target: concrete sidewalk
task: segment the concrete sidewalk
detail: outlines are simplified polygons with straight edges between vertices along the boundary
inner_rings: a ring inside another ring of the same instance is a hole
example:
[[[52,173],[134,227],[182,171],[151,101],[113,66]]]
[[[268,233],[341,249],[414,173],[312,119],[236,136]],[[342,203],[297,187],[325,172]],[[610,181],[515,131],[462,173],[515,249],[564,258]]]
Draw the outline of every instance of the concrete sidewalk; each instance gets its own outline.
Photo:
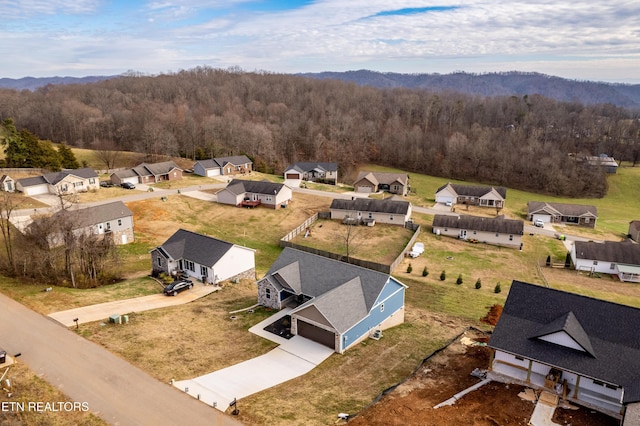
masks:
[[[249,331],[280,344],[279,346],[268,353],[226,368],[189,380],[175,382],[174,386],[194,397],[222,411],[228,408],[231,401],[248,396],[305,374],[310,371],[334,353],[333,349],[300,336],[295,336],[288,340],[265,331],[263,328],[288,313],[291,309],[285,309],[252,327]]]
[[[163,293],[129,299],[121,300],[82,307],[53,313],[47,316],[68,327],[75,325],[74,319],[77,318],[79,324],[108,319],[109,315],[120,314],[126,314],[188,303],[217,291],[221,287],[210,285],[206,285],[195,282],[193,288],[182,292],[175,296],[165,296]]]

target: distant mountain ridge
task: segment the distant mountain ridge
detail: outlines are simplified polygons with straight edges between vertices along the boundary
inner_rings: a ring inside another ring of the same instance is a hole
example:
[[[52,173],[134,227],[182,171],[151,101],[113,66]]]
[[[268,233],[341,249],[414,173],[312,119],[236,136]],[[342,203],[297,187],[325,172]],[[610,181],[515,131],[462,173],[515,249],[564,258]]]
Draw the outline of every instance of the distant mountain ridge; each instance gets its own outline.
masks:
[[[417,74],[385,73],[367,70],[309,73],[292,74],[301,77],[319,79],[333,79],[378,88],[398,88],[421,89],[437,92],[459,92],[465,94],[490,97],[499,96],[521,96],[538,94],[561,102],[578,102],[586,105],[609,104],[632,109],[640,109],[640,84],[636,85],[574,80],[532,72],[520,72],[516,71],[478,74],[459,72],[448,74]],[[0,78],[0,88],[32,91],[50,84],[87,84],[120,77],[121,75],[107,76],[65,77],[50,77],[44,78],[26,77],[18,79]]]
[[[5,88],[17,90],[30,90],[32,91],[50,84],[56,85],[65,84],[83,84],[92,83],[114,78],[117,78],[121,76],[97,76],[75,77],[62,77],[56,76],[54,77],[37,78],[35,77],[25,77],[17,79],[7,78],[0,78],[0,88]]]
[[[335,79],[378,88],[403,88],[423,89],[438,92],[459,92],[472,95],[492,97],[497,96],[521,96],[538,94],[558,101],[569,102],[575,101],[588,105],[608,103],[627,108],[640,108],[640,85],[635,85],[573,80],[531,72],[509,72],[478,74],[460,72],[449,74],[417,74],[383,73],[365,70],[342,72],[301,73],[296,75],[319,79]]]

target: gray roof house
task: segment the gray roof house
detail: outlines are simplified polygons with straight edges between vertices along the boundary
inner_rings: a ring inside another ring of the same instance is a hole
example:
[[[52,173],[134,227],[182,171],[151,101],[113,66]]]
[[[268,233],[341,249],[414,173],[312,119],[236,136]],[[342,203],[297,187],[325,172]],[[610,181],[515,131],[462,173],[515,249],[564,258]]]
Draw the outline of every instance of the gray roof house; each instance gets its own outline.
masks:
[[[0,191],[10,192],[14,192],[15,190],[15,180],[9,176],[7,175],[3,175],[0,179]]]
[[[94,170],[90,168],[80,168],[50,173],[39,176],[20,179],[16,180],[15,188],[28,196],[38,195],[50,193],[53,194],[66,194],[80,192],[84,192],[90,190],[96,190],[100,188],[98,176]]]
[[[164,273],[174,275],[180,272],[185,273],[189,276],[199,279],[203,282],[216,284],[222,281],[240,279],[255,279],[255,250],[211,237],[182,229],[178,229],[166,242],[151,251],[151,255],[154,274]]]
[[[408,174],[402,173],[374,172],[361,171],[353,184],[355,192],[364,193],[374,193],[379,191],[383,191],[404,196],[408,194],[410,189]]]
[[[225,175],[244,174],[252,171],[253,163],[246,155],[239,155],[241,156],[218,157],[210,159],[200,160],[195,163],[193,169],[195,174],[207,177],[211,177],[221,175]]]
[[[463,204],[487,207],[503,208],[506,198],[507,189],[503,187],[468,185],[447,183],[436,190],[435,197],[436,202],[440,203]]]
[[[583,241],[575,241],[571,247],[570,255],[574,266],[576,270],[604,274],[617,275],[621,282],[640,282],[640,245],[628,240],[620,242],[607,241],[603,242]]]
[[[182,179],[182,174],[183,170],[172,161],[155,163],[143,163],[131,169],[127,169],[114,172],[110,176],[111,181],[115,184],[119,185],[126,182],[144,184],[155,183],[163,181],[179,180]]]
[[[134,241],[134,231],[133,214],[129,208],[121,201],[117,201],[95,206],[76,209],[62,210],[51,216],[54,220],[60,217],[65,217],[74,225],[73,229],[76,234],[83,233],[107,236],[111,238],[118,245],[127,244]]]
[[[343,353],[346,349],[367,338],[377,330],[383,330],[404,322],[404,295],[406,286],[390,275],[291,248],[285,248],[263,279],[258,281],[258,303],[266,307],[277,309],[291,307],[291,333],[305,337],[332,348],[338,353]]]
[[[336,184],[338,177],[338,164],[334,162],[297,162],[287,167],[284,172],[284,176],[285,180],[302,180],[332,184]]]
[[[330,207],[331,219],[335,219],[342,220],[348,217],[371,225],[377,223],[382,223],[393,224],[402,226],[411,219],[412,209],[411,203],[406,201],[400,201],[389,199],[381,200],[366,198],[356,198],[351,200],[339,199],[333,199]]]
[[[522,248],[522,237],[524,230],[524,223],[520,220],[507,219],[503,217],[493,218],[482,217],[466,215],[435,215],[433,221],[433,233],[440,235],[444,235],[469,241],[512,247]]]
[[[223,189],[216,193],[217,203],[227,204],[239,207],[255,207],[261,205],[275,209],[279,206],[286,207],[292,198],[292,189],[283,184],[271,182],[265,180],[261,181],[255,181],[234,179]]]
[[[527,218],[532,221],[541,220],[546,223],[552,223],[577,225],[586,227],[595,228],[598,215],[596,207],[591,205],[585,205],[565,203],[553,203],[534,201],[527,202]]]
[[[502,314],[487,345],[493,350],[490,368],[490,377],[501,381],[514,382],[542,389],[557,385],[563,387],[569,401],[603,412],[619,419],[623,418],[623,425],[636,425],[640,415],[640,336],[640,309],[513,280]]]

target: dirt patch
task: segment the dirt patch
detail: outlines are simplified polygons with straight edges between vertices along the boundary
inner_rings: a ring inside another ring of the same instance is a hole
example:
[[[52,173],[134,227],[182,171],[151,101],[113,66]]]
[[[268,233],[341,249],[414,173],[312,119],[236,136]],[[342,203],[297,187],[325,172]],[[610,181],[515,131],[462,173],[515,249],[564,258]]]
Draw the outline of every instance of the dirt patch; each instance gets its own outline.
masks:
[[[517,395],[524,389],[522,386],[491,382],[475,391],[470,392],[452,405],[434,409],[434,406],[447,400],[457,393],[479,382],[480,379],[470,375],[475,368],[485,368],[489,365],[490,349],[485,346],[464,346],[459,338],[444,350],[436,354],[427,361],[408,379],[350,420],[348,424],[354,426],[424,425],[435,426],[467,425],[480,426],[506,426],[527,425],[534,408],[534,403],[522,399]],[[612,426],[618,424],[614,419],[583,408],[575,410],[556,409],[557,423],[590,426]],[[487,336],[480,333],[466,333],[465,337],[477,340],[486,340]]]

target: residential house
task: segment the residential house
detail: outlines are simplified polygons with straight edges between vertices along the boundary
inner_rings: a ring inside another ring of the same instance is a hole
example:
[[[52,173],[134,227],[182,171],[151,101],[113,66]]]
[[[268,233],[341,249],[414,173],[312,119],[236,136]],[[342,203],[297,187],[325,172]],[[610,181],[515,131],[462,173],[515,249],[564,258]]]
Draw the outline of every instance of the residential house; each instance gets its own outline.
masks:
[[[576,270],[604,274],[617,275],[621,282],[640,282],[640,245],[628,240],[620,242],[608,241],[603,242],[583,241],[574,241],[570,253],[573,264]]]
[[[450,204],[461,204],[486,207],[503,208],[506,198],[507,189],[502,187],[467,185],[447,183],[436,190],[435,199],[437,203]]]
[[[337,163],[329,162],[298,162],[287,167],[284,172],[284,176],[285,180],[300,180],[323,183],[336,184],[338,177],[338,167]]]
[[[73,225],[73,232],[76,234],[101,235],[112,238],[115,244],[120,245],[130,243],[134,241],[134,231],[133,214],[129,208],[121,201],[117,201],[90,207],[66,210],[61,210],[52,216],[52,220],[64,219]]]
[[[15,189],[29,196],[51,193],[52,194],[69,194],[91,190],[96,190],[100,188],[98,176],[94,170],[90,168],[82,168],[49,173],[34,177],[24,178],[16,180]]]
[[[590,165],[593,166],[602,167],[606,173],[613,174],[617,173],[617,168],[618,170],[619,165],[614,158],[609,156],[605,154],[601,154],[598,156],[587,156],[583,159]]]
[[[120,185],[126,182],[134,184],[142,184],[157,183],[163,181],[170,181],[182,179],[182,174],[183,170],[176,165],[172,160],[164,162],[148,164],[149,163],[143,163],[131,169],[127,169],[114,172],[109,176],[113,184]]]
[[[195,163],[193,167],[194,173],[201,176],[210,177],[224,175],[228,175],[245,174],[251,172],[253,164],[251,160],[246,155],[239,155],[241,156],[220,157],[204,160],[200,160]]]
[[[524,225],[523,221],[519,220],[506,219],[502,217],[494,218],[490,218],[466,215],[441,215],[435,214],[433,221],[433,233],[461,239],[503,246],[522,248],[522,237],[524,229]]]
[[[10,192],[14,192],[15,190],[15,180],[9,176],[7,175],[3,175],[0,179],[0,191]]]
[[[346,218],[351,218],[356,219],[360,222],[371,224],[379,223],[392,224],[404,226],[405,223],[411,219],[412,209],[411,203],[406,201],[400,201],[389,199],[381,200],[366,198],[356,198],[351,200],[339,199],[333,199],[330,207],[331,219],[337,219],[342,220]]]
[[[639,242],[640,242],[640,220],[634,220],[629,223],[628,236],[628,237],[634,241]]]
[[[292,334],[302,336],[327,346],[340,353],[366,339],[378,330],[383,330],[404,322],[404,297],[406,286],[389,275],[325,257],[286,247],[262,280],[258,280],[258,303],[271,309],[281,309],[287,306],[294,306],[290,313]]]
[[[540,220],[545,223],[558,224],[564,224],[577,225],[586,227],[595,228],[597,217],[597,207],[590,205],[569,204],[561,203],[551,203],[535,201],[531,201],[527,203],[527,219],[533,221]]]
[[[566,395],[567,401],[597,410],[621,419],[623,426],[637,425],[640,414],[640,336],[640,309],[514,280],[500,318],[488,343],[492,351],[489,377],[499,381],[517,383]]]
[[[241,279],[255,279],[255,250],[211,237],[182,229],[178,229],[166,242],[151,251],[151,255],[154,274],[164,273],[172,275],[176,275],[180,272],[196,278],[205,283],[216,284],[223,281]]]
[[[382,191],[405,196],[409,193],[410,188],[409,183],[409,177],[407,174],[399,173],[373,172],[361,171],[353,184],[355,192],[364,193],[374,193],[380,191]]]
[[[283,184],[266,181],[253,181],[234,179],[223,189],[216,193],[218,203],[233,205],[239,207],[245,206],[250,207],[261,205],[272,208],[286,207],[292,198],[292,189]]]

